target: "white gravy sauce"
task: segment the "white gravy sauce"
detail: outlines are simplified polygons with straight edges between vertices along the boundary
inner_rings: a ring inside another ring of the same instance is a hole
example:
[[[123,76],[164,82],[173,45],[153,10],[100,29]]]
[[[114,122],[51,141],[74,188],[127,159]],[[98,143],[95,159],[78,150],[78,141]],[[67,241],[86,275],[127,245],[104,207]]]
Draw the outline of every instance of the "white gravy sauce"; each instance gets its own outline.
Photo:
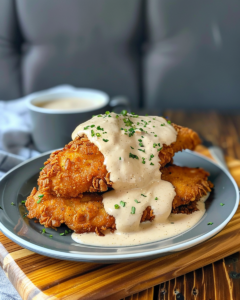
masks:
[[[161,180],[161,174],[158,154],[164,144],[169,145],[176,141],[177,133],[171,124],[168,123],[164,118],[156,116],[137,116],[129,114],[125,116],[112,113],[105,115],[99,115],[80,125],[73,131],[72,138],[86,134],[91,142],[98,146],[105,158],[104,162],[110,175],[110,179],[113,183],[113,190],[103,194],[103,204],[105,209],[108,214],[114,216],[117,230],[113,233],[107,232],[105,237],[99,237],[94,233],[72,234],[72,238],[79,243],[105,246],[130,245],[140,244],[163,239],[176,235],[194,226],[201,218],[205,211],[205,206],[203,202],[199,202],[199,211],[189,215],[180,214],[176,215],[171,214],[172,202],[175,196],[175,190],[171,183]],[[143,212],[150,205],[155,215],[155,219],[151,222],[140,223]]]
[[[71,110],[84,109],[91,108],[95,107],[99,105],[99,103],[85,99],[79,98],[61,98],[57,99],[54,99],[42,102],[36,103],[34,105],[39,107],[48,109],[67,110]]]

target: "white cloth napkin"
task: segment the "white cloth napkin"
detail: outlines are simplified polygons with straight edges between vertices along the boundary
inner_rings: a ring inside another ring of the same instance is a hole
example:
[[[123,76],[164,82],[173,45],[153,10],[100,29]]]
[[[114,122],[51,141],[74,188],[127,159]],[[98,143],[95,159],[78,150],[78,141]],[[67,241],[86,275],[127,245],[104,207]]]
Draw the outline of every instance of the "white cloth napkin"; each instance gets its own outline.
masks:
[[[35,150],[32,142],[30,128],[30,118],[26,103],[25,97],[20,99],[11,101],[0,101],[0,178],[8,171],[24,160],[37,156],[39,152]]]

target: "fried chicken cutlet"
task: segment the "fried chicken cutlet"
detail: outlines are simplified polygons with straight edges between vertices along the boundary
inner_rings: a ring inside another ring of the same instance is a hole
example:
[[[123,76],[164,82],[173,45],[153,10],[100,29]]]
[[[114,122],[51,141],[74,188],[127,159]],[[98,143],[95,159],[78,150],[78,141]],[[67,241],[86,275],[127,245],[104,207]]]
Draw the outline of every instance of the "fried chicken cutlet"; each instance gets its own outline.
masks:
[[[169,165],[161,170],[162,174],[160,179],[171,182],[175,189],[176,195],[173,200],[172,207],[173,208],[172,212],[177,213],[185,212],[185,207],[181,207],[192,203],[193,202],[197,201],[211,191],[213,185],[208,179],[210,174],[206,171],[201,168],[194,168],[182,167],[174,165]],[[181,212],[181,208],[183,209]]]
[[[68,144],[61,150],[53,152],[50,157],[45,163],[44,169],[40,172],[40,176],[38,180],[39,187],[43,192],[47,192],[58,197],[81,197],[83,192],[103,192],[108,190],[108,188],[112,186],[112,182],[110,180],[110,176],[104,164],[104,156],[99,150],[97,146],[90,142],[86,136],[76,138]],[[193,150],[201,142],[199,136],[193,130],[172,124],[177,132],[177,141],[168,146],[164,145],[159,153],[159,156],[161,168],[171,161],[174,153],[186,149]]]
[[[82,198],[63,198],[54,196],[45,191],[38,191],[35,187],[26,202],[26,206],[29,211],[28,218],[35,218],[39,219],[39,222],[46,227],[59,227],[63,222],[71,229],[78,233],[91,232],[95,232],[100,235],[103,235],[104,230],[109,229],[113,231],[116,229],[114,217],[107,214],[104,208],[101,195],[94,193],[84,193]],[[184,213],[189,214],[197,210],[198,210],[196,203],[200,198],[210,192],[213,185],[208,179],[209,173],[201,169],[182,167],[172,165],[162,169],[162,179],[171,182],[175,188],[176,195],[173,201],[172,213]],[[141,222],[148,221],[152,221],[154,218],[154,211],[148,206],[143,213],[141,220]],[[38,203],[40,198],[42,200]]]

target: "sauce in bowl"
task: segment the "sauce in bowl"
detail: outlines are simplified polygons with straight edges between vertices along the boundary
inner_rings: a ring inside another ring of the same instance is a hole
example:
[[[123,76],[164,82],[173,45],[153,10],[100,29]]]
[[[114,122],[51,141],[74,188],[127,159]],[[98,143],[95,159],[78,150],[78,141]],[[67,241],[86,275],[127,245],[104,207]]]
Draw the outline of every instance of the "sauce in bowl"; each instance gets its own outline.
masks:
[[[59,98],[57,99],[53,99],[45,101],[39,102],[34,103],[35,106],[42,108],[56,110],[62,110],[87,109],[91,109],[98,106],[100,104],[96,101],[92,101],[88,99],[76,98]]]

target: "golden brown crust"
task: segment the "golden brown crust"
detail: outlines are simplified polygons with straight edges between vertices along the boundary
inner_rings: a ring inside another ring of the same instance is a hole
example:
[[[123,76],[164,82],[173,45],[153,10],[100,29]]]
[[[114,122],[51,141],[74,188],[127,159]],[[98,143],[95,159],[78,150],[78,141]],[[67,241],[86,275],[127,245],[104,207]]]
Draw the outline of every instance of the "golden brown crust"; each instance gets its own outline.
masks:
[[[94,193],[85,193],[82,198],[58,198],[47,193],[46,192],[38,191],[34,188],[30,196],[28,197],[25,205],[29,212],[28,214],[28,218],[35,218],[39,219],[39,222],[46,227],[54,228],[59,227],[64,223],[71,229],[78,233],[91,232],[97,232],[99,233],[107,229],[115,230],[115,221],[114,217],[108,215],[105,210],[102,201],[102,196]],[[37,203],[40,194],[44,194],[40,203]]]
[[[172,209],[172,213],[177,214],[181,214],[179,213],[186,214],[191,214],[196,211],[198,211],[197,202],[198,201],[194,201],[190,202],[190,203],[186,205],[182,205],[178,207]]]
[[[104,157],[96,145],[92,143],[85,137],[77,137],[76,139],[68,144],[61,150],[53,152],[50,157],[45,163],[45,167],[40,173],[38,181],[39,188],[43,191],[48,192],[57,197],[81,197],[84,192],[105,192],[111,184],[108,173],[104,164]]]
[[[204,170],[200,168],[196,168],[180,167],[175,165],[171,165],[166,167],[161,170],[162,174],[161,178],[172,183],[175,188],[176,195],[173,201],[173,210],[180,206],[189,204],[192,201],[198,200],[209,192],[210,192],[213,185],[208,179],[209,173]]]
[[[186,149],[192,150],[196,149],[194,148],[201,143],[201,141],[197,133],[191,129],[180,126],[172,123],[172,124],[174,128],[177,132],[177,141],[168,146],[164,145],[163,145],[162,149],[159,154],[161,168],[162,168],[167,164],[171,162],[173,157],[175,153]]]
[[[53,152],[50,157],[45,163],[45,167],[40,173],[38,181],[39,188],[43,191],[50,193],[55,196],[60,197],[81,197],[83,192],[103,192],[108,190],[108,188],[112,186],[112,182],[110,180],[110,175],[107,171],[106,166],[103,164],[104,160],[104,156],[99,150],[97,146],[90,142],[86,136],[81,137],[76,137],[73,141],[68,144],[61,150]],[[195,132],[190,129],[173,124],[173,126],[178,133],[176,142],[171,144],[170,146],[163,145],[162,149],[159,153],[161,167],[163,167],[172,160],[174,153],[186,149],[193,150],[200,142],[200,140],[196,132]]]

